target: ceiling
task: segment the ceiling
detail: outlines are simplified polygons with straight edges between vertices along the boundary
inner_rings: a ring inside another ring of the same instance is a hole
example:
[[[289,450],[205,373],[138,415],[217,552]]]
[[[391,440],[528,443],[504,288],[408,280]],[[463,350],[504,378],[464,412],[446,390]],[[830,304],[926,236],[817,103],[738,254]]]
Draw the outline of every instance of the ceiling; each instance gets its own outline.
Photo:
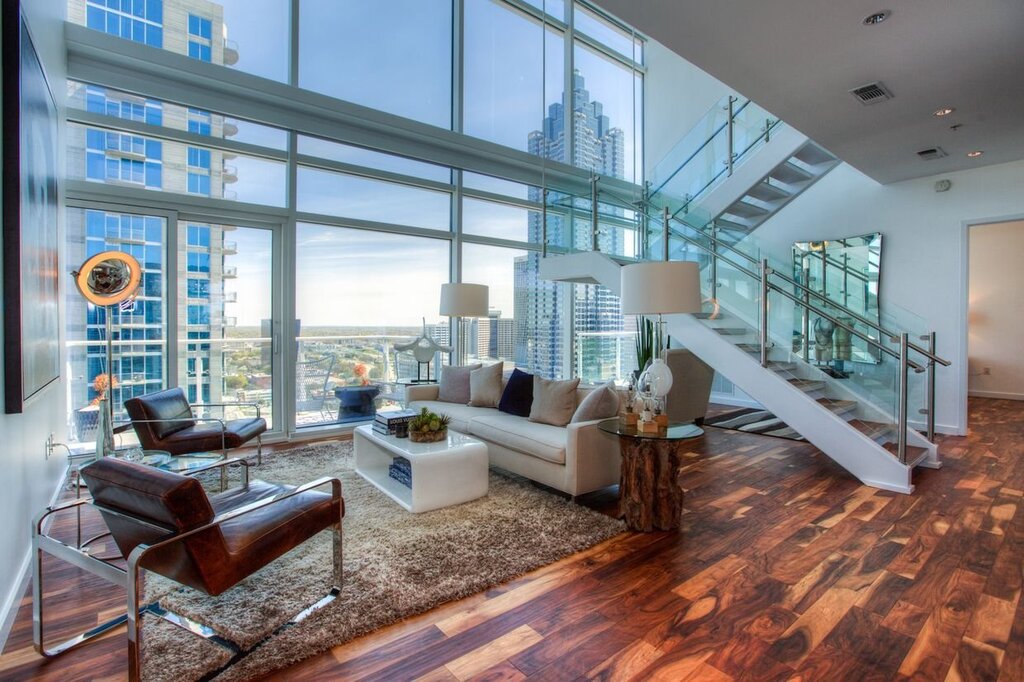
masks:
[[[1024,159],[1024,4],[1019,0],[830,0],[597,0],[599,5],[778,116],[866,174],[884,183]],[[848,93],[851,89],[879,80],[895,95],[891,100],[865,106]],[[887,21],[870,27],[862,24],[864,17],[884,9],[893,11]],[[916,152],[938,146],[950,156],[922,162]],[[955,113],[938,119],[932,112],[942,107],[955,107]],[[983,149],[982,157],[968,158],[966,153]]]

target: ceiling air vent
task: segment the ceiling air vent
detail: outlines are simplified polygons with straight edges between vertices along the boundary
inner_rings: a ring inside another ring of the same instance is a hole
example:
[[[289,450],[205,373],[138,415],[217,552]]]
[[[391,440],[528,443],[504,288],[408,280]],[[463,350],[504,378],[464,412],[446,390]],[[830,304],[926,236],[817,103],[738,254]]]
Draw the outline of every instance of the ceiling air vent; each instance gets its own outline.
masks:
[[[884,85],[879,82],[876,82],[861,86],[850,91],[862,104],[867,105],[875,104],[887,100],[892,99],[893,96]]]
[[[921,160],[927,161],[939,159],[949,155],[940,147],[936,147],[918,151],[917,154]]]

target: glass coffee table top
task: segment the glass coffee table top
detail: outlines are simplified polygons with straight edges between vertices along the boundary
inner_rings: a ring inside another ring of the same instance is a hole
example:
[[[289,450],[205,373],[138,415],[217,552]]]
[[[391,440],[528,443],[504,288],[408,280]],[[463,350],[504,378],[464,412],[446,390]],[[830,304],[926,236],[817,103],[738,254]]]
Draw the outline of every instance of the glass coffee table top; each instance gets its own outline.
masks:
[[[634,426],[628,426],[619,418],[611,418],[601,422],[597,425],[601,430],[612,434],[640,439],[666,440],[670,441],[687,439],[703,435],[703,429],[691,423],[671,424],[666,429],[660,429],[656,432],[641,432]]]
[[[178,473],[187,473],[224,460],[224,454],[212,452],[195,453],[184,455],[174,455],[164,450],[143,450],[136,448],[118,452],[118,456],[128,461],[132,461],[163,470]]]

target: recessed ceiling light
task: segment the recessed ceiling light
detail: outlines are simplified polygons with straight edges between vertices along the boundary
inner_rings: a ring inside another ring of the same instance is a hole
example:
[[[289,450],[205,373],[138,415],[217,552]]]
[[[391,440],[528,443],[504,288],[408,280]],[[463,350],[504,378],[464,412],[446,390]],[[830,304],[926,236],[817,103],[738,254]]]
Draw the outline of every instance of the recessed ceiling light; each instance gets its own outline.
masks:
[[[891,10],[883,10],[872,14],[864,18],[862,23],[865,25],[870,26],[879,24],[883,22],[891,16]]]
[[[955,109],[951,107],[943,107],[933,112],[933,115],[937,117],[942,117],[947,116],[953,113]]]
[[[967,157],[974,158],[982,156],[984,152],[980,150],[977,150],[966,153]]]

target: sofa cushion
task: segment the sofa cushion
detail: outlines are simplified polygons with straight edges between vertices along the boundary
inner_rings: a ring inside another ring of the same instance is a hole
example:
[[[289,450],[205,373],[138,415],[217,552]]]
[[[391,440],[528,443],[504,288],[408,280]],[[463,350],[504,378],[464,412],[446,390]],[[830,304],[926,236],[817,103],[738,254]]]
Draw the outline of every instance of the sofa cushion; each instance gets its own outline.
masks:
[[[429,401],[414,401],[409,403],[408,408],[418,411],[425,407],[432,412],[449,416],[451,420],[449,426],[452,430],[465,434],[470,434],[469,421],[476,417],[497,414],[497,410],[493,408],[483,408],[431,400]]]
[[[533,399],[533,375],[515,368],[506,384],[498,405],[498,410],[520,417],[529,417]]]
[[[478,407],[497,407],[503,392],[503,386],[502,375],[503,363],[499,362],[491,365],[482,367],[470,373],[470,395],[469,404]]]
[[[462,366],[442,366],[440,371],[438,400],[447,403],[467,404],[470,399],[470,373],[480,368],[481,364]]]
[[[470,434],[501,446],[557,464],[564,464],[566,457],[567,430],[563,427],[531,422],[522,417],[496,412],[475,417],[469,422]]]
[[[576,407],[576,392],[580,378],[562,381],[545,379],[534,375],[533,400],[529,416],[530,421],[548,424],[561,427],[567,425],[572,417]]]
[[[575,423],[609,418],[617,416],[620,408],[620,399],[613,380],[590,391],[579,404],[570,422]]]

